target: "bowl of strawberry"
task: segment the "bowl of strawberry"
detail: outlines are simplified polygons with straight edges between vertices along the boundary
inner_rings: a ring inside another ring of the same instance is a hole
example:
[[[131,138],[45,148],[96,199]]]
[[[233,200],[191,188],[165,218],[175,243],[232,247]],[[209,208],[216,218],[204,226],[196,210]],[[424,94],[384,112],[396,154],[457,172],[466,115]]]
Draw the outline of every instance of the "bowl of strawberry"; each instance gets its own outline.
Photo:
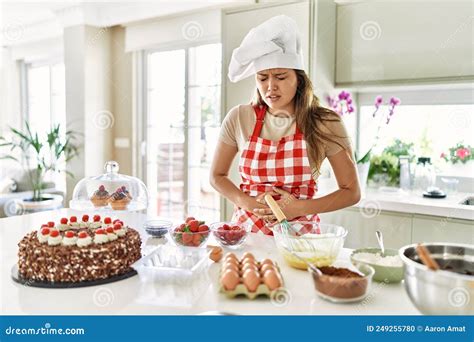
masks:
[[[184,223],[175,226],[170,229],[170,235],[175,243],[178,245],[192,247],[199,247],[204,246],[209,237],[210,231],[208,226],[202,221],[197,220],[193,217],[188,217]]]
[[[221,246],[226,247],[233,249],[236,249],[243,245],[247,236],[250,231],[250,226],[242,223],[228,222],[219,222],[211,224],[210,228],[214,236],[218,242]]]

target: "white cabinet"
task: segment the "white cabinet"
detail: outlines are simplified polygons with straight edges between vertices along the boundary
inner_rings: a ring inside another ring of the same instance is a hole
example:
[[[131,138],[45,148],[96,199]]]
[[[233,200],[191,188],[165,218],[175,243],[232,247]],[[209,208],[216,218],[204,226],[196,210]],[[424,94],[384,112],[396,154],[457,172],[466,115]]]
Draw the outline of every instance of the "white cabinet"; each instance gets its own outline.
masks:
[[[472,12],[472,1],[468,0],[455,1],[401,1],[359,2],[339,5],[337,11],[336,83],[341,86],[355,83],[428,79],[432,80],[471,79],[474,75],[472,60],[472,31],[473,27]]]
[[[380,230],[384,236],[384,240],[386,248],[399,248],[408,244],[422,242],[446,242],[474,244],[474,222],[472,221],[414,214],[406,214],[393,212],[383,211],[376,213],[366,212],[362,209],[352,207],[329,213],[320,214],[322,223],[329,223],[344,226],[349,232],[346,240],[345,247],[352,248],[372,247],[377,245],[375,234],[375,230]]]
[[[413,242],[450,242],[457,243],[474,244],[474,222],[466,220],[452,219],[444,217],[435,217],[419,215],[415,215],[413,219]]]
[[[378,247],[375,231],[380,230],[384,237],[385,248],[398,248],[411,243],[412,227],[412,215],[389,212],[366,212],[357,208],[348,208],[330,213],[320,214],[322,223],[330,223],[342,226],[348,230],[348,235],[345,243],[345,247],[349,248]]]

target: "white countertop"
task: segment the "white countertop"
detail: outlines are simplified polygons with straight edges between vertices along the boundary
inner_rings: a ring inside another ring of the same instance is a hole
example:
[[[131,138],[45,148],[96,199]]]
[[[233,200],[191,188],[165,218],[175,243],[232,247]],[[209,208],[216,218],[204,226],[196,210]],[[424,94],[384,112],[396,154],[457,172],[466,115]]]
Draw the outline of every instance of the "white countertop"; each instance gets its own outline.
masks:
[[[372,189],[368,189],[362,199],[355,207],[361,207],[377,205],[381,210],[394,211],[413,214],[417,214],[468,220],[474,220],[474,206],[460,204],[461,201],[470,196],[474,196],[472,193],[461,193],[451,194],[442,199],[426,198],[417,193],[400,190],[397,192],[388,192]]]
[[[238,256],[245,251],[251,251],[258,259],[269,258],[276,260],[280,267],[289,297],[283,305],[277,305],[267,298],[258,298],[254,300],[243,298],[229,299],[218,291],[218,275],[220,264],[212,264],[209,270],[208,279],[190,288],[182,288],[146,283],[141,283],[138,276],[113,283],[89,287],[72,289],[48,289],[23,286],[12,281],[10,274],[11,269],[17,260],[17,243],[28,232],[39,227],[41,223],[52,220],[57,221],[63,216],[78,215],[76,211],[68,209],[0,219],[1,272],[0,285],[0,315],[87,315],[118,314],[122,315],[193,314],[214,311],[251,315],[411,315],[419,314],[410,301],[402,284],[383,284],[374,282],[369,296],[362,302],[349,304],[336,304],[325,301],[316,295],[310,273],[288,267],[276,250],[273,238],[258,234],[251,234],[243,248],[237,252]],[[137,227],[141,234],[144,242],[144,248],[150,248],[149,244],[156,244],[156,240],[149,240],[141,227],[146,218],[145,214],[131,213],[123,213],[117,216],[133,227]],[[350,249],[344,249],[338,258],[339,262],[348,261]]]
[[[459,203],[467,197],[473,197],[474,193],[463,193],[459,192],[452,194],[448,194],[446,198],[440,199],[430,198],[426,198],[417,192],[398,189],[398,191],[384,191],[367,187],[359,203],[353,206],[356,208],[370,208],[385,211],[392,211],[413,214],[417,214],[468,220],[474,220],[474,206],[464,205]],[[336,190],[337,188],[333,181],[324,179],[319,182],[318,198]]]

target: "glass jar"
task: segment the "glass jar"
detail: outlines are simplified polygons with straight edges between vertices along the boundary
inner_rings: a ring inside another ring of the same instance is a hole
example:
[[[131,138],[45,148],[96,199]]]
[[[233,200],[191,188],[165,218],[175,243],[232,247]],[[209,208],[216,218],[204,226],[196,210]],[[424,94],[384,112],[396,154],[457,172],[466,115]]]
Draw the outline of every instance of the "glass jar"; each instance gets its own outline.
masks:
[[[423,192],[435,185],[436,175],[433,167],[431,163],[430,158],[426,157],[419,157],[415,168],[414,181],[414,189],[418,192]]]

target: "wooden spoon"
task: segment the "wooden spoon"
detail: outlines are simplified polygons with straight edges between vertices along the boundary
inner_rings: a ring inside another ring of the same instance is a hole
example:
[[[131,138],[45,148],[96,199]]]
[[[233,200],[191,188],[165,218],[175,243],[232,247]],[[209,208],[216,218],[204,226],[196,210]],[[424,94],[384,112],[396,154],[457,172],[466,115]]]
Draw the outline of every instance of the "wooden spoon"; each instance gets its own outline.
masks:
[[[416,248],[417,253],[422,263],[430,269],[435,271],[440,269],[440,268],[437,262],[432,258],[430,253],[426,247],[420,244],[418,244]]]

